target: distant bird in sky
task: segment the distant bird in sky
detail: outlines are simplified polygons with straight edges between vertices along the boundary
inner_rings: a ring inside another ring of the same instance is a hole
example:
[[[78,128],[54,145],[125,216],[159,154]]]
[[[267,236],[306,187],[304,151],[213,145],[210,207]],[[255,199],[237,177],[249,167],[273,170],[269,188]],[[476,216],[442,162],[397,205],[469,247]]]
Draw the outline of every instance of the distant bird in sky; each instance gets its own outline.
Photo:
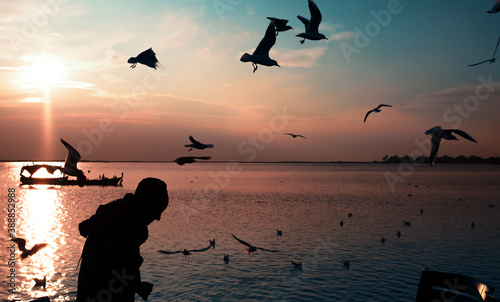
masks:
[[[283,32],[294,28],[288,25],[287,26],[288,20],[275,18],[273,17],[267,17],[268,20],[274,21],[275,25],[276,32],[276,36],[277,36],[279,32]]]
[[[191,144],[185,145],[185,147],[189,147],[191,148],[187,151],[190,151],[194,149],[199,149],[201,150],[209,148],[213,148],[215,146],[212,144],[205,144],[200,142],[196,140],[191,136],[189,136],[189,140],[191,141]]]
[[[494,14],[494,13],[498,13],[500,10],[500,0],[497,0],[494,4],[491,10],[487,11],[487,13]]]
[[[373,109],[367,112],[364,119],[364,122],[366,122],[366,120],[369,114],[373,113],[371,112],[375,112],[377,113],[381,111],[381,109],[380,108],[385,106],[386,107],[393,107],[390,105],[384,104],[380,104],[380,105]]]
[[[138,62],[139,63],[140,63],[155,69],[160,68],[162,67],[161,63],[157,60],[155,52],[150,48],[142,52],[136,57],[130,57],[127,62],[131,64],[130,68],[135,68]]]
[[[464,131],[456,129],[442,129],[439,125],[430,129],[425,132],[426,135],[431,135],[431,152],[429,158],[430,164],[432,167],[434,163],[437,156],[437,153],[440,145],[441,139],[450,140],[459,140],[451,133],[455,133],[477,144],[477,141]]]
[[[81,156],[77,150],[71,146],[71,145],[61,138],[60,140],[67,149],[68,153],[65,159],[64,167],[60,170],[65,174],[72,176],[77,176],[78,186],[83,187],[86,181],[86,177],[83,172],[83,171],[77,168],[77,165],[81,158]]]
[[[297,17],[305,26],[305,32],[299,34],[295,36],[304,38],[300,42],[302,45],[306,39],[313,40],[318,40],[327,39],[323,34],[319,33],[319,26],[322,20],[322,16],[320,11],[318,7],[313,0],[308,0],[308,4],[311,16],[310,21],[306,18],[299,15]]]
[[[293,137],[294,138],[300,137],[303,138],[307,139],[305,136],[297,134],[287,133],[283,133],[283,135],[289,135]]]
[[[22,238],[16,237],[10,239],[17,244],[19,249],[22,253],[21,254],[20,259],[23,260],[30,256],[34,255],[36,253],[41,249],[47,246],[47,244],[45,243],[35,244],[31,249],[27,249],[26,246],[26,240]]]
[[[248,254],[252,254],[256,252],[258,249],[261,250],[271,252],[279,252],[276,250],[271,250],[259,247],[253,246],[250,244],[238,238],[233,234],[231,235],[239,242],[244,245],[248,247],[248,249],[246,250]]]
[[[496,53],[497,50],[500,42],[500,36],[499,39],[497,41],[496,47],[494,51],[491,59],[486,60],[473,64],[468,65],[469,67],[479,65],[484,63],[489,62],[490,64],[495,62],[497,58],[495,57]]]
[[[241,62],[252,62],[253,70],[254,74],[258,68],[258,64],[271,67],[272,66],[276,66],[280,67],[277,62],[269,57],[269,51],[274,45],[276,41],[275,21],[271,20],[266,31],[264,38],[260,42],[256,49],[252,54],[244,53],[240,59]]]
[[[202,157],[195,157],[189,156],[187,157],[180,157],[174,160],[178,165],[183,165],[187,163],[192,163],[196,162],[196,159],[206,160],[210,160],[211,158],[210,156]]]

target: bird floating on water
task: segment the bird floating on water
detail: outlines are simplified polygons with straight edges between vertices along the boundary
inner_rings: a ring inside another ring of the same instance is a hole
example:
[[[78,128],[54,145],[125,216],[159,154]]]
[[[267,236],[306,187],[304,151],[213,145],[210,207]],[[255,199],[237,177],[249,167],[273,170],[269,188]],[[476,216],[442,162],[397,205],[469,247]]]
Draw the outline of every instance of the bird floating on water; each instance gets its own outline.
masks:
[[[285,135],[289,135],[293,138],[301,137],[302,138],[306,139],[308,138],[304,136],[299,134],[285,133],[282,134]]]
[[[300,42],[303,45],[306,39],[318,41],[324,39],[328,40],[323,34],[319,33],[319,26],[322,20],[322,16],[320,11],[318,7],[313,0],[308,0],[308,4],[311,16],[312,18],[308,19],[299,15],[296,17],[305,25],[305,32],[299,34],[295,36],[303,38]]]
[[[346,267],[344,268],[349,269],[350,265],[350,261],[348,260],[343,259],[343,267]]]
[[[291,262],[292,266],[293,264],[293,269],[302,271],[302,263],[300,262],[294,262],[292,259]]]
[[[227,265],[229,261],[229,255],[224,254],[223,259],[223,260]]]
[[[231,235],[239,242],[244,245],[248,247],[249,248],[245,251],[249,254],[252,254],[256,252],[258,249],[261,250],[271,252],[279,252],[276,250],[271,250],[259,247],[254,246],[238,238],[233,234]]]
[[[494,51],[491,59],[486,60],[473,64],[467,65],[470,67],[482,64],[488,62],[491,64],[495,62],[497,58],[496,56],[495,58],[496,52],[497,51],[500,41],[500,36],[499,39],[497,41],[496,47]]]
[[[399,239],[401,236],[401,232],[399,231],[398,230],[396,234]]]
[[[277,236],[280,236],[281,238],[282,234],[282,230],[277,230]]]
[[[381,111],[380,107],[393,107],[390,105],[384,104],[380,104],[380,105],[373,109],[367,112],[364,119],[364,122],[366,122],[366,120],[369,114],[373,113],[371,112],[375,112],[377,113]]]
[[[258,68],[258,64],[271,67],[272,66],[280,66],[277,62],[269,57],[269,51],[274,45],[276,41],[275,24],[273,20],[271,20],[269,25],[263,38],[255,50],[252,54],[244,53],[240,59],[241,62],[252,62],[253,70],[254,74]]]
[[[477,141],[464,131],[456,129],[442,129],[439,125],[430,129],[425,132],[426,135],[431,135],[431,152],[429,158],[430,165],[433,166],[436,158],[438,150],[440,145],[441,139],[450,140],[459,140],[451,133],[455,133],[477,144]]]
[[[61,138],[60,140],[66,148],[68,152],[65,160],[64,167],[60,170],[65,174],[77,177],[78,186],[83,187],[86,181],[86,177],[83,172],[83,171],[77,168],[77,165],[81,158],[81,156],[78,151],[63,139]]]
[[[279,32],[283,32],[294,28],[288,25],[287,26],[288,20],[275,18],[273,17],[268,17],[266,18],[274,22],[275,26],[276,34],[277,37],[278,33]]]
[[[130,68],[135,68],[137,64],[137,62],[155,69],[160,68],[162,67],[161,63],[157,60],[155,52],[150,48],[140,53],[137,57],[133,57],[129,58],[127,62],[131,64]]]
[[[204,157],[197,157],[189,156],[187,157],[180,157],[174,160],[178,165],[183,165],[187,163],[192,163],[196,162],[196,159],[207,160],[209,160],[213,157],[208,156]]]
[[[497,0],[494,4],[491,10],[485,12],[492,14],[497,13],[500,11],[500,0]]]
[[[26,246],[26,240],[22,238],[16,237],[10,239],[17,244],[19,249],[22,253],[21,254],[20,259],[23,260],[30,256],[34,255],[36,253],[41,249],[47,246],[47,244],[45,243],[35,244],[31,249],[27,249]]]
[[[191,141],[191,144],[185,145],[185,147],[190,147],[190,149],[188,151],[194,150],[192,149],[197,149],[201,150],[209,148],[214,148],[214,145],[212,144],[205,144],[198,141],[191,136],[189,136],[189,140]]]
[[[43,287],[43,289],[46,289],[46,276],[44,276],[43,279],[35,278],[32,279],[36,282],[35,283],[34,287]]]

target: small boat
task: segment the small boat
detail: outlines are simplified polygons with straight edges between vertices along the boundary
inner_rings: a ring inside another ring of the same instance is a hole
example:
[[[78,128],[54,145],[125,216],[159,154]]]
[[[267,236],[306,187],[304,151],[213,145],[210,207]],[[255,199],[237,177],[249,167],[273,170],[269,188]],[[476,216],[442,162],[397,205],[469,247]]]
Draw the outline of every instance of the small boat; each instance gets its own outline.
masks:
[[[33,177],[33,176],[39,169],[45,168],[49,174],[54,174],[58,170],[60,171],[63,167],[44,164],[33,164],[35,165],[23,166],[21,169],[20,176],[20,180],[23,185],[65,185],[63,186],[72,185],[78,185],[78,181],[75,177],[74,179],[64,174],[60,177],[49,177],[45,178]],[[122,186],[123,172],[120,177],[114,176],[111,178],[106,177],[103,175],[97,179],[86,179],[85,184],[87,186]],[[24,175],[25,171],[30,175]]]

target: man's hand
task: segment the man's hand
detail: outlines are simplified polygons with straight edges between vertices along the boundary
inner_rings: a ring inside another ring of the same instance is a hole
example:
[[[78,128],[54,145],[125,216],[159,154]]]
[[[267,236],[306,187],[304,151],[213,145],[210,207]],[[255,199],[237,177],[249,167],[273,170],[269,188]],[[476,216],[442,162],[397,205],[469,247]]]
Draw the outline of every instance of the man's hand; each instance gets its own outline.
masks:
[[[137,293],[143,300],[147,300],[153,289],[153,287],[154,285],[148,282],[141,282],[138,289],[137,288]]]

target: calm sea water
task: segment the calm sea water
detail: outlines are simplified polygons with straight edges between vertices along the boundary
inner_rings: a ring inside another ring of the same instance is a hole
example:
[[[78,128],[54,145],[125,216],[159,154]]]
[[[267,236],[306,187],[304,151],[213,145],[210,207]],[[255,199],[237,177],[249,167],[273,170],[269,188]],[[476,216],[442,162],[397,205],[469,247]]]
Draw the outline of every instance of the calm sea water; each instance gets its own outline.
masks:
[[[422,166],[403,174],[400,165],[372,164],[197,164],[180,166],[170,163],[82,163],[81,167],[90,178],[124,174],[123,187],[75,187],[19,186],[19,174],[22,163],[0,163],[0,189],[2,224],[0,258],[0,300],[27,299],[48,295],[52,301],[74,301],[77,287],[77,265],[84,242],[77,229],[79,223],[93,214],[99,205],[121,197],[128,192],[133,192],[138,182],[144,177],[157,177],[167,182],[171,202],[161,219],[150,224],[150,239],[140,248],[145,261],[141,270],[143,280],[156,284],[149,301],[414,301],[422,267],[426,264],[430,269],[470,275],[500,288],[500,167],[483,165],[437,165],[433,168]],[[8,188],[14,188],[16,196],[16,235],[27,239],[29,246],[44,242],[49,245],[32,257],[15,263],[16,295],[8,292],[8,247],[10,243],[7,230]],[[166,255],[156,253],[159,249],[172,251],[203,248],[215,237],[215,249],[193,254],[187,261],[182,254]],[[280,251],[275,253],[264,251],[251,255],[245,254],[245,247],[232,238],[231,233],[256,246]],[[384,176],[388,171],[399,177],[392,190]],[[32,279],[47,277],[47,289],[36,288]],[[292,269],[291,260],[303,263],[303,272]],[[342,259],[348,259],[351,265],[348,270],[343,267]],[[223,262],[223,254],[230,255],[228,265]],[[283,237],[277,236],[277,229],[282,230]],[[411,226],[406,226],[402,221],[411,221]]]

